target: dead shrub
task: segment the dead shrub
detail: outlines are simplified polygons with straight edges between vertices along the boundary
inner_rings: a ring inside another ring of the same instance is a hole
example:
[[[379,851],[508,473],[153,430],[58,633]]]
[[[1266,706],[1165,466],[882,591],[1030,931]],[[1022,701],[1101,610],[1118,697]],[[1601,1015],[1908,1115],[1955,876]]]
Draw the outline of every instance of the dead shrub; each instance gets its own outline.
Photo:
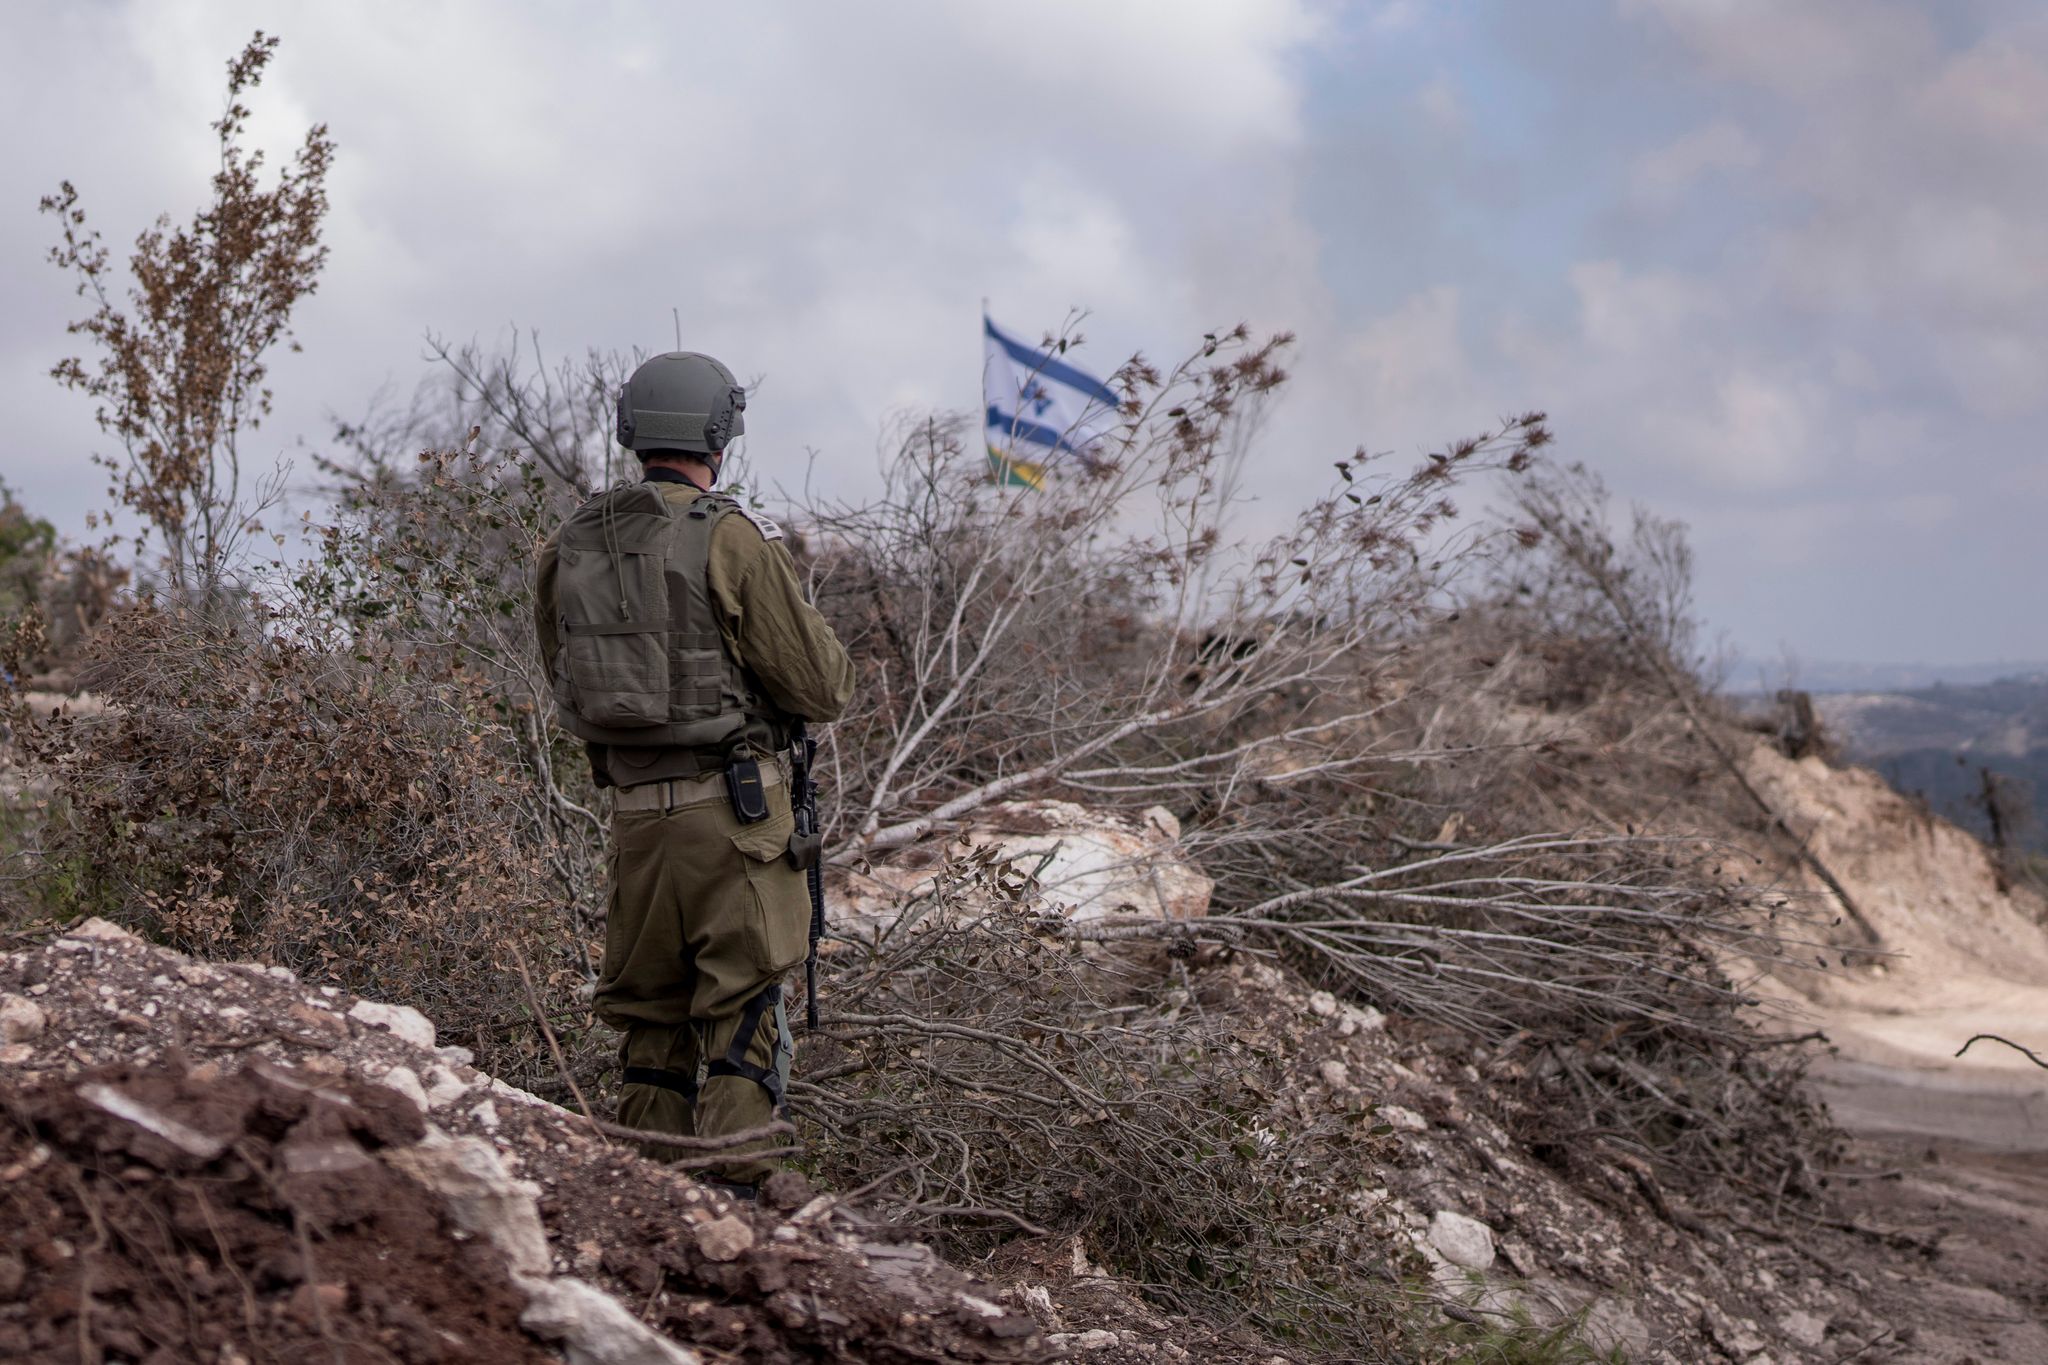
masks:
[[[859,1192],[860,1206],[896,1225],[924,1229],[961,1257],[983,1255],[1018,1232],[1082,1238],[1091,1254],[1174,1309],[1350,1358],[1377,1358],[1407,1330],[1415,1306],[1402,1284],[1414,1268],[1369,1225],[1366,1188],[1388,1133],[1368,1108],[1314,1109],[1293,1102],[1299,1080],[1288,1043],[1253,1025],[1208,977],[1192,977],[1162,950],[1122,959],[1083,954],[1064,917],[1044,911],[1028,881],[979,857],[951,861],[940,874],[921,924],[869,951],[834,955],[825,1028],[808,1043],[792,1101],[808,1126],[813,1161],[831,1187]]]
[[[130,604],[95,640],[83,679],[107,703],[99,715],[63,716],[26,727],[22,737],[47,770],[60,817],[46,837],[56,911],[97,910],[186,952],[271,962],[367,995],[415,1004],[499,1074],[552,1094],[565,1089],[547,1056],[516,964],[529,963],[547,1014],[569,1014],[588,975],[594,904],[601,904],[599,830],[571,766],[567,792],[547,778],[558,756],[550,729],[513,681],[525,667],[517,546],[547,505],[541,491],[501,463],[458,454],[429,457],[412,478],[358,487],[315,561],[271,578],[233,620],[143,598]]]

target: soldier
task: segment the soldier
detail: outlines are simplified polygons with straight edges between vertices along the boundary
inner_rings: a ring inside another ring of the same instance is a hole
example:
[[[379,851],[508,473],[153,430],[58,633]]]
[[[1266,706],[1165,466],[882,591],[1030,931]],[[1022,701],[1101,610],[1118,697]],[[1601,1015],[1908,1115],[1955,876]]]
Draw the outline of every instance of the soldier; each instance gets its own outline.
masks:
[[[595,1004],[599,1019],[622,1032],[619,1123],[644,1130],[708,1137],[765,1124],[781,1110],[793,1052],[781,976],[806,957],[811,906],[802,859],[817,856],[814,839],[792,851],[791,787],[780,756],[797,721],[831,721],[847,706],[855,683],[851,661],[829,626],[806,600],[779,527],[714,489],[728,443],[744,430],[745,393],[724,365],[699,353],[657,355],[633,371],[618,399],[618,441],[643,460],[644,482],[606,491],[586,502],[542,548],[535,588],[539,644],[565,728],[585,740],[597,785],[614,789],[607,933]],[[774,1167],[742,1155],[719,1170],[721,1181],[746,1197]],[[653,1146],[647,1155],[672,1160],[678,1149]]]

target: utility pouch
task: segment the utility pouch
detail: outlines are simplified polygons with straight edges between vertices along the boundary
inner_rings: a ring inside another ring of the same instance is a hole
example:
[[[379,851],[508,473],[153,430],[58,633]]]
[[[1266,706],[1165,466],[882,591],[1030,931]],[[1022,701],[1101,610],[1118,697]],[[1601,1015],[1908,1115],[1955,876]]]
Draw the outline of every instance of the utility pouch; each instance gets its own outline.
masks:
[[[818,863],[822,850],[822,835],[815,827],[815,818],[805,819],[806,812],[798,812],[796,819],[796,826],[789,841],[787,857],[792,867],[800,871],[808,870]]]
[[[767,818],[769,811],[766,795],[758,762],[750,756],[732,758],[723,771],[731,808],[735,816],[741,824],[752,824]]]

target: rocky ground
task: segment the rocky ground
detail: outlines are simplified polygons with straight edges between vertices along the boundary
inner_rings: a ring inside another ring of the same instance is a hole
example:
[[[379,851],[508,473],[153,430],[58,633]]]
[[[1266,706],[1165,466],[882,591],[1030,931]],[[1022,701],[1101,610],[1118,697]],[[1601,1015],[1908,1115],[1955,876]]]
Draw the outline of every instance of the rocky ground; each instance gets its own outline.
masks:
[[[551,1359],[589,1361],[1270,1360],[1275,1349],[1173,1320],[1092,1264],[1078,1243],[1019,1239],[972,1278],[790,1176],[761,1208],[738,1207],[677,1171],[644,1163],[570,1114],[490,1080],[411,1011],[345,997],[257,967],[200,964],[91,921],[66,937],[0,958],[1,1225],[15,1230],[0,1260],[0,1359],[179,1361]],[[1433,1275],[1441,1313],[1475,1321],[1519,1307],[1540,1317],[1583,1312],[1589,1336],[1651,1361],[2048,1360],[2037,1262],[2042,1224],[2013,1218],[2001,1184],[2040,1181],[2025,1165],[1979,1175],[1970,1190],[1928,1175],[1925,1153],[1869,1149],[1900,1176],[1854,1181],[1835,1227],[1808,1220],[1764,1229],[1653,1193],[1647,1172],[1622,1172],[1606,1192],[1563,1181],[1512,1140],[1482,1078],[1496,1059],[1444,1055],[1263,963],[1240,958],[1192,974],[1204,1007],[1229,1011],[1245,1035],[1294,1050],[1309,1084],[1277,1104],[1368,1107],[1396,1130],[1396,1158],[1385,1171],[1361,1171],[1356,1200]]]
[[[648,1165],[581,1118],[480,1074],[416,1012],[309,986],[276,969],[195,962],[91,921],[0,958],[0,1359],[99,1361],[925,1361],[1275,1361],[1295,1358],[1274,1344],[1172,1317],[1097,1265],[1079,1240],[1018,1236],[981,1265],[957,1269],[859,1204],[781,1177],[760,1207],[736,1205],[673,1168]],[[1777,1006],[1803,1010],[1841,1044],[1821,1080],[1853,1138],[1824,1208],[1720,1208],[1660,1188],[1650,1168],[1529,1148],[1497,1083],[1526,1059],[1465,1049],[1342,1001],[1253,956],[1203,955],[1186,964],[1187,1006],[1224,1018],[1245,1043],[1287,1057],[1298,1087],[1269,1097],[1275,1109],[1366,1114],[1390,1135],[1382,1162],[1359,1168],[1350,1213],[1405,1256],[1427,1318],[1466,1323],[1579,1320],[1582,1337],[1632,1360],[1986,1365],[2048,1361],[2048,1078],[2009,1050],[1949,1058],[1955,1028],[2031,1031],[2048,944],[2039,919],[1996,889],[1978,846],[1888,798],[1880,783],[1763,757],[1757,778],[1834,866],[1886,941],[1854,971],[1781,976]],[[1170,830],[1123,831],[1149,848]]]

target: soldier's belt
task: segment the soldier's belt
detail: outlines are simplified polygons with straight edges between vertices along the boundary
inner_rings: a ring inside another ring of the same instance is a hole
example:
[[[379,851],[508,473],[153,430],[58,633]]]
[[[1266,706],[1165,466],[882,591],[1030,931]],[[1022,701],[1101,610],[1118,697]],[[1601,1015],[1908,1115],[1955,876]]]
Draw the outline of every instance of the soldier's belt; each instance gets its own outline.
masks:
[[[726,797],[724,773],[716,771],[694,778],[669,780],[642,784],[615,790],[613,807],[616,812],[664,811]],[[782,784],[783,779],[779,764],[764,761],[759,769],[763,789]]]

